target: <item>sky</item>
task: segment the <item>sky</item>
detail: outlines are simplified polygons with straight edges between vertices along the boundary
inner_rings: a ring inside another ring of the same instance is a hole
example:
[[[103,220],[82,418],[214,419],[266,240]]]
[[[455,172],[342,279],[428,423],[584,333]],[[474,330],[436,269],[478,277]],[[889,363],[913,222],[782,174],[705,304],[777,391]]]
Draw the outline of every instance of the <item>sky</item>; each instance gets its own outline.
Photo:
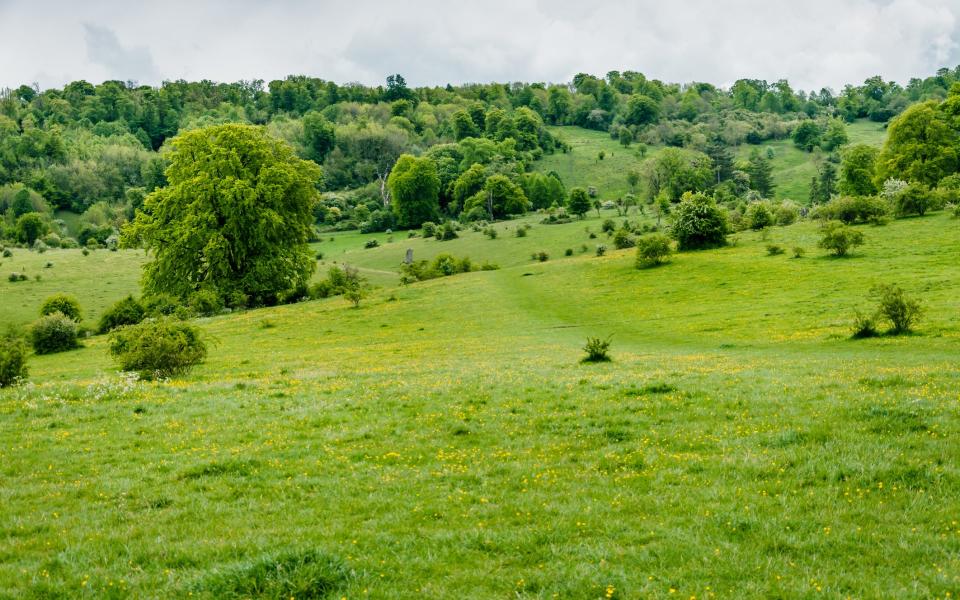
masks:
[[[95,84],[112,78],[153,85],[174,79],[228,81],[282,78],[289,74],[304,74],[338,82],[383,83],[387,75],[400,72],[411,86],[499,81],[566,82],[579,71],[602,76],[610,70],[633,70],[669,82],[704,81],[727,87],[739,78],[788,79],[797,90],[839,89],[877,74],[902,83],[960,63],[960,0],[577,0],[489,0],[470,2],[451,0],[338,0],[212,1],[0,0],[0,88],[37,83],[44,89],[82,78]]]

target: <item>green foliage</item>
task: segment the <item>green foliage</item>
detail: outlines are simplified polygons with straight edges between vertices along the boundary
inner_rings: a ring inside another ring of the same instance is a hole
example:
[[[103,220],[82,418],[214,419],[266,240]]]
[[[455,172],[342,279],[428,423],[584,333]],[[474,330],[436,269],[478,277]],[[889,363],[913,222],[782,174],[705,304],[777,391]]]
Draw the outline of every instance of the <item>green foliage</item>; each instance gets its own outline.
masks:
[[[654,199],[663,192],[669,201],[676,202],[687,192],[706,191],[714,181],[713,163],[708,155],[694,150],[669,147],[645,160],[642,167],[647,190],[648,199]]]
[[[334,296],[343,295],[356,305],[368,294],[369,288],[366,278],[362,276],[357,268],[350,265],[343,265],[342,267],[334,266],[329,269],[326,279],[315,284],[309,288],[309,296],[313,298],[326,298]]]
[[[522,188],[505,175],[495,174],[487,178],[482,189],[466,202],[465,209],[480,208],[485,209],[490,218],[503,218],[509,215],[519,215],[524,213],[529,209],[530,204],[524,193]]]
[[[304,115],[303,122],[303,128],[304,144],[307,149],[307,158],[313,160],[318,163],[322,163],[327,156],[334,148],[336,135],[334,127],[321,113],[313,111]]]
[[[61,293],[48,297],[42,304],[40,310],[40,316],[44,316],[59,312],[77,322],[81,321],[81,308],[77,299],[70,295]]]
[[[672,243],[669,237],[661,233],[653,233],[642,236],[636,240],[637,252],[636,264],[637,268],[641,268],[659,265],[663,263],[672,253]]]
[[[437,227],[435,223],[431,221],[424,221],[421,226],[421,236],[424,238],[430,238],[435,236],[437,231]]]
[[[627,100],[627,108],[624,120],[627,124],[634,125],[644,125],[658,121],[660,111],[659,106],[656,101],[649,97],[641,94],[634,94]]]
[[[958,167],[958,142],[957,133],[950,125],[935,101],[928,101],[911,106],[889,124],[888,136],[881,153],[877,160],[875,182],[882,182],[891,177],[897,177],[935,187],[941,178],[956,172]]]
[[[907,296],[902,288],[894,284],[878,284],[871,289],[871,294],[878,302],[878,316],[889,322],[890,326],[889,334],[897,335],[909,332],[918,319],[922,316],[923,310],[920,302]]]
[[[862,339],[874,337],[880,334],[877,328],[876,317],[874,314],[861,313],[859,310],[855,312],[852,328],[852,333],[851,337],[855,339]]]
[[[841,196],[833,199],[828,203],[817,208],[813,214],[816,218],[841,221],[846,224],[877,222],[883,219],[889,212],[887,204],[882,200],[874,196],[861,196],[857,197]]]
[[[27,358],[28,348],[22,334],[9,326],[0,337],[0,388],[13,386],[26,379],[28,375]]]
[[[914,214],[922,216],[933,206],[935,199],[932,193],[924,184],[913,182],[908,185],[897,193],[894,198],[894,206],[898,216],[905,216]]]
[[[211,289],[206,288],[197,291],[190,295],[187,300],[189,306],[193,313],[202,316],[212,316],[221,312],[224,307],[224,300],[219,293]]]
[[[418,228],[425,222],[435,220],[440,211],[438,202],[440,183],[435,162],[426,157],[419,158],[404,153],[396,162],[388,178],[387,183],[391,194],[393,210],[400,227]]]
[[[590,210],[591,206],[590,200],[586,190],[580,187],[571,188],[567,207],[571,214],[577,215],[580,219]]]
[[[476,268],[468,256],[460,259],[446,253],[441,253],[431,261],[422,260],[401,266],[401,283],[405,284],[458,274],[470,272]],[[491,268],[484,268],[485,271]]]
[[[634,247],[636,242],[631,232],[625,228],[621,228],[616,231],[612,238],[612,241],[616,249],[624,249]]]
[[[161,379],[184,374],[204,360],[207,355],[207,348],[198,329],[185,322],[167,317],[162,317],[145,321],[139,324],[125,326],[113,331],[110,337],[109,353],[117,362],[122,370],[138,373],[143,379]]]
[[[144,267],[144,288],[147,293],[168,293],[184,299],[201,287],[214,287],[224,296],[240,291],[255,304],[274,303],[282,293],[305,286],[316,265],[307,245],[313,221],[312,209],[321,172],[314,163],[298,159],[288,145],[272,138],[260,128],[241,125],[221,125],[186,132],[174,139],[167,172],[168,185],[150,194],[124,238],[130,243],[141,242],[153,257]]]
[[[820,146],[821,142],[821,128],[814,120],[803,120],[795,128],[792,134],[792,138],[795,145],[799,148],[808,152]]]
[[[726,213],[716,205],[713,199],[701,194],[695,194],[687,193],[673,211],[670,232],[671,236],[677,241],[679,250],[689,250],[709,248],[725,245],[728,228]]]
[[[35,242],[49,231],[49,228],[41,213],[31,212],[21,215],[16,222],[17,237],[19,241],[32,246]]]
[[[831,221],[824,224],[821,231],[822,237],[818,243],[818,247],[831,251],[835,256],[840,257],[846,256],[851,249],[864,244],[864,236],[862,232],[839,222]]]
[[[107,333],[118,327],[140,323],[146,317],[146,312],[142,304],[131,295],[117,302],[104,313],[100,318],[97,331],[101,334]]]
[[[798,259],[803,257],[806,253],[805,247],[797,246],[792,249],[793,254],[793,258]]]
[[[767,254],[770,256],[774,256],[781,255],[785,253],[785,249],[781,246],[777,244],[769,244],[766,246]]]
[[[748,207],[745,214],[748,226],[754,230],[761,230],[774,224],[775,220],[774,215],[770,208],[769,204],[765,202],[753,202]]]
[[[340,560],[315,550],[298,551],[294,550],[267,556],[214,572],[200,581],[197,590],[216,598],[232,599],[255,598],[266,600],[287,600],[292,598],[308,600],[322,600],[340,596],[344,587],[354,576]]]
[[[609,354],[609,350],[611,343],[611,337],[606,339],[589,337],[583,350],[587,355],[581,359],[581,363],[587,363],[608,362],[612,360]]]
[[[858,144],[850,147],[843,152],[840,173],[839,191],[843,194],[851,196],[873,196],[879,191],[874,181],[877,159],[879,155],[879,150],[872,146],[864,144]]]
[[[78,326],[76,321],[60,312],[55,312],[43,316],[32,324],[30,328],[30,339],[35,353],[39,355],[68,351],[78,347]]]
[[[435,238],[440,241],[447,241],[459,238],[458,237],[457,228],[453,222],[448,221],[436,229],[435,234]]]

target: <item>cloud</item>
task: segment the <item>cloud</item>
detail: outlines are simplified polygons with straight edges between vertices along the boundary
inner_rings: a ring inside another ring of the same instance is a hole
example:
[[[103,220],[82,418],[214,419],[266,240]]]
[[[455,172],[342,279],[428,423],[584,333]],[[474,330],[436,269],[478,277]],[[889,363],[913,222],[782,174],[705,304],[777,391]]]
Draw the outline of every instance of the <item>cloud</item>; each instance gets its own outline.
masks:
[[[635,70],[670,82],[706,81],[727,86],[738,78],[789,79],[795,88],[810,90],[858,83],[873,75],[904,82],[960,60],[960,0],[723,0],[607,0],[601,3],[565,0],[493,0],[466,2],[439,0],[388,3],[371,0],[278,0],[274,2],[169,0],[162,3],[134,3],[111,0],[33,2],[28,0],[0,0],[0,86],[37,81],[46,88],[82,78],[95,82],[113,78],[156,84],[165,79],[209,79],[220,81],[281,78],[288,74],[305,74],[341,82],[381,83],[388,74],[400,72],[411,85],[498,81],[566,81],[579,71],[602,75],[611,70]]]
[[[114,32],[106,27],[84,23],[87,56],[92,63],[105,67],[111,78],[122,80],[128,80],[154,82],[158,79],[159,72],[148,49],[140,46],[128,48],[122,45]]]

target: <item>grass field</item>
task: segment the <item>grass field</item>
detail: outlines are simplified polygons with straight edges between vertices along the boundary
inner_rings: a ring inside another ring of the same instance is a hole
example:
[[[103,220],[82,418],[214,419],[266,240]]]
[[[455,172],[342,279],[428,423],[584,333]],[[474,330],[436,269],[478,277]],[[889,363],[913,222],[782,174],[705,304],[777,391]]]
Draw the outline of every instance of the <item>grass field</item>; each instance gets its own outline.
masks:
[[[628,170],[639,168],[641,160],[636,154],[635,146],[624,148],[606,133],[575,127],[550,127],[551,132],[562,137],[572,148],[571,152],[548,155],[536,164],[536,170],[544,172],[555,170],[567,187],[596,187],[600,198],[613,200],[630,191],[626,178]],[[744,144],[735,150],[736,159],[746,160],[755,148],[764,153],[773,148],[773,180],[776,187],[774,195],[778,199],[789,199],[801,204],[808,203],[810,179],[817,174],[818,156],[796,148],[790,139],[768,141],[758,146]],[[863,119],[847,125],[850,142],[881,146],[886,134],[882,125]],[[654,147],[648,150],[647,157],[654,155],[660,148]],[[598,160],[600,150],[605,152],[604,160]]]
[[[285,571],[332,598],[848,598],[947,598],[960,594],[960,467],[956,439],[960,432],[960,240],[955,219],[938,214],[863,229],[868,242],[848,259],[831,259],[815,248],[817,229],[809,223],[738,235],[730,248],[678,255],[662,268],[635,270],[630,250],[596,258],[584,228],[600,221],[535,227],[525,239],[503,234],[495,241],[469,231],[453,242],[401,240],[363,251],[364,236],[349,233],[319,244],[327,260],[347,261],[383,275],[382,287],[357,310],[336,298],[199,320],[213,344],[208,361],[184,379],[155,383],[132,382],[114,372],[102,338],[90,338],[81,350],[31,360],[32,384],[0,394],[0,598],[255,597],[256,573]],[[849,341],[852,310],[867,306],[866,291],[880,281],[899,283],[923,300],[927,313],[915,335]],[[90,259],[89,280],[64,278],[87,306],[135,288],[138,254],[126,251],[69,257],[65,250],[55,265]],[[407,245],[422,259],[441,251],[499,262],[503,268],[394,288],[389,281]],[[22,321],[49,278],[0,285],[4,301],[0,321]],[[579,364],[585,337],[613,335],[613,363]],[[808,249],[803,259],[765,255],[770,242]],[[552,255],[547,263],[532,263],[529,252],[542,247]],[[590,250],[561,260],[559,250],[583,244]]]

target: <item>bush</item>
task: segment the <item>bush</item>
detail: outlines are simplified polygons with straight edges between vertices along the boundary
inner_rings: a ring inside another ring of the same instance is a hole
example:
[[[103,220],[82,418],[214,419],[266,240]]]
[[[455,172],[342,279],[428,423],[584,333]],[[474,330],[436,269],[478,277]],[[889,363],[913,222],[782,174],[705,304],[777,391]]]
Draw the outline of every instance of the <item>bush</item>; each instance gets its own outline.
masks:
[[[2,252],[2,256],[5,258],[9,258],[13,256],[13,255],[12,251],[8,248],[4,248]]]
[[[766,247],[768,256],[782,255],[785,251],[783,247],[779,245],[775,244],[768,244]]]
[[[873,196],[867,196],[853,197],[846,196],[833,199],[821,206],[816,208],[812,215],[816,218],[827,220],[837,220],[846,224],[863,223],[875,223],[881,221],[888,215],[889,211],[887,204],[880,198]]]
[[[220,313],[224,307],[224,303],[222,297],[214,290],[208,288],[199,290],[190,295],[188,302],[190,309],[196,314],[200,316],[212,316]]]
[[[630,232],[626,228],[622,228],[617,230],[613,237],[612,241],[616,249],[623,249],[630,248],[635,246],[635,241]]]
[[[864,244],[864,237],[863,233],[838,222],[830,222],[825,224],[822,230],[823,236],[817,245],[821,248],[832,251],[835,256],[839,257],[846,256],[850,249]]]
[[[795,223],[799,216],[799,212],[796,206],[791,202],[784,202],[777,207],[774,213],[774,218],[777,225],[785,226]]]
[[[806,251],[803,247],[798,246],[793,248],[793,258],[797,258],[797,259],[801,258],[805,255]]]
[[[611,359],[608,354],[609,348],[611,344],[610,338],[605,339],[597,338],[588,338],[584,350],[586,356],[580,361],[584,363],[601,362],[609,362]]]
[[[364,244],[364,248],[367,249],[375,248],[380,246],[379,240],[375,239],[370,239]]]
[[[0,388],[14,386],[26,378],[28,374],[27,361],[28,349],[23,337],[18,331],[9,328],[0,337]]]
[[[434,237],[437,231],[437,225],[433,222],[427,221],[422,224],[421,229],[421,234],[423,238],[427,238]]]
[[[33,323],[30,329],[30,337],[33,348],[36,354],[49,354],[71,350],[78,347],[78,327],[76,321],[60,312],[55,312],[42,317]]]
[[[147,314],[151,316],[168,316],[177,313],[182,307],[178,299],[170,294],[158,293],[143,298],[141,304]]]
[[[602,232],[609,234],[613,233],[616,228],[615,224],[613,220],[608,218],[603,221],[601,228]]]
[[[532,258],[540,262],[546,262],[549,258],[548,253],[544,251],[541,251],[533,253]]]
[[[636,241],[637,251],[637,255],[636,264],[637,268],[642,268],[661,264],[672,252],[671,240],[668,236],[658,233],[653,233],[641,237]]]
[[[571,248],[567,248],[564,253],[564,255],[568,257],[573,255],[574,253],[573,249]]]
[[[527,231],[526,229],[522,227],[518,227],[515,232],[516,237],[526,237],[527,235]]]
[[[873,287],[870,294],[877,299],[879,304],[877,313],[879,317],[889,321],[891,327],[889,334],[896,335],[909,332],[914,323],[922,316],[922,308],[919,301],[906,296],[903,289],[896,285],[881,284]]]
[[[122,370],[136,372],[144,379],[160,378],[183,374],[204,360],[207,354],[207,349],[198,329],[185,322],[167,318],[161,318],[119,328],[111,334],[109,352],[118,362]]]
[[[438,228],[435,235],[435,238],[440,241],[446,241],[455,239],[459,237],[456,230],[456,226],[451,222],[448,221]]]
[[[13,272],[15,273],[10,273],[8,277],[8,281],[15,282],[25,281],[29,278],[25,274],[21,273],[17,273]]]
[[[930,209],[934,208],[935,197],[925,185],[914,182],[909,184],[894,196],[894,205],[898,216],[904,216],[915,214],[922,216]]]
[[[601,257],[605,255],[607,248],[605,245],[601,244],[596,246],[596,255],[597,257]]]
[[[876,317],[856,310],[852,331],[852,338],[859,339],[874,337],[879,334],[876,325]]]
[[[40,316],[46,316],[54,313],[59,312],[77,322],[81,321],[81,310],[78,300],[72,296],[65,294],[57,294],[47,298],[42,305],[40,309]]]
[[[774,216],[766,202],[754,202],[749,205],[745,214],[745,218],[749,227],[754,230],[761,230],[774,224]]]
[[[493,227],[488,227],[483,230],[483,232],[488,238],[492,240],[497,238],[498,234],[497,230]]]
[[[140,323],[145,317],[146,312],[143,306],[133,296],[130,296],[117,302],[101,316],[97,331],[102,334],[107,333],[116,328],[127,325],[132,325]]]
[[[713,200],[702,194],[692,194],[687,192],[680,203],[674,208],[671,232],[672,237],[677,240],[679,250],[701,249],[722,246],[726,244],[726,234],[728,230],[726,214]]]

